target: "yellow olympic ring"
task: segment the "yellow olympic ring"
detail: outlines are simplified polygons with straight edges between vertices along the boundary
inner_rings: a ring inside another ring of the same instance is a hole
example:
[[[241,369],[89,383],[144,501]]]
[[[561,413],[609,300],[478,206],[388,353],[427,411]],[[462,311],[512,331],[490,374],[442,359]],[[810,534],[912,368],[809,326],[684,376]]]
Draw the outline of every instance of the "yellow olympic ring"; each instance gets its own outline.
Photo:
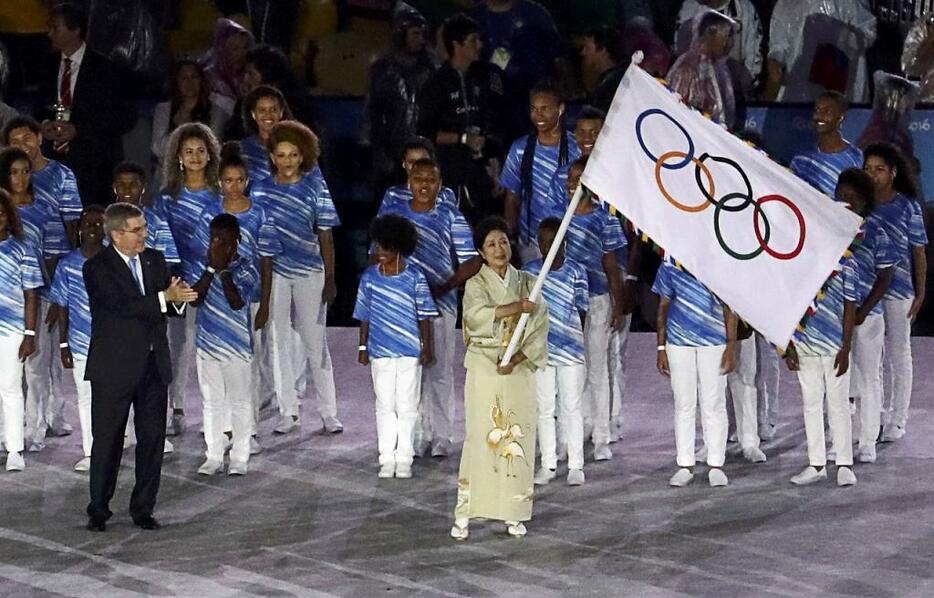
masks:
[[[688,157],[687,153],[679,151],[670,151],[660,156],[656,162],[655,171],[655,176],[657,185],[665,198],[674,206],[683,211],[691,213],[696,213],[701,212],[708,208],[711,204],[706,198],[702,199],[702,203],[695,206],[691,206],[681,203],[669,194],[661,178],[661,170],[666,162],[672,158],[679,158],[683,159]],[[702,171],[707,179],[709,186],[709,196],[715,197],[715,185],[712,174],[705,163],[692,156],[690,159],[698,169]]]

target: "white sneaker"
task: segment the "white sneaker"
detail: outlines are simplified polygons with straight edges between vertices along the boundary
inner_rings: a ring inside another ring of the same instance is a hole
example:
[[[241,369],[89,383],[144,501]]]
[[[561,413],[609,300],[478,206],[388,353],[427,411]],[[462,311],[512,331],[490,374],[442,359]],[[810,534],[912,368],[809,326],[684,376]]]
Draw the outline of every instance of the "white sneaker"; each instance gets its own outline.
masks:
[[[211,476],[220,472],[223,471],[223,464],[221,461],[209,458],[201,465],[197,471],[198,474],[202,475]]]
[[[54,437],[63,437],[68,436],[72,434],[73,430],[72,426],[66,422],[62,422],[59,424],[54,426],[50,425],[47,430],[47,436]]]
[[[730,443],[734,443],[738,442],[738,436],[736,431],[733,432],[733,433],[728,436],[727,442]]]
[[[889,424],[884,427],[882,435],[882,442],[894,442],[899,440],[905,436],[905,430],[903,427],[893,424]]]
[[[275,434],[283,435],[291,432],[299,427],[300,423],[298,416],[283,415],[274,429]]]
[[[594,461],[604,461],[612,459],[612,452],[608,444],[596,444],[594,450]]]
[[[250,445],[249,452],[250,456],[259,454],[263,452],[264,448],[259,442],[256,436],[251,436],[250,441]]]
[[[165,454],[169,454],[174,452],[174,446],[167,438],[164,443],[164,448],[163,453]]]
[[[469,535],[469,519],[465,518],[459,518],[455,520],[450,532],[450,536],[457,541],[462,541],[467,539]]]
[[[873,446],[866,446],[858,449],[856,458],[857,462],[862,463],[875,463],[877,458],[876,448]]]
[[[248,465],[246,461],[239,461],[231,460],[227,472],[228,476],[242,476],[246,474],[248,470]]]
[[[343,432],[343,427],[341,422],[335,417],[324,417],[323,420],[323,424],[325,431],[329,434],[338,434]]]
[[[706,462],[708,453],[706,445],[702,445],[699,449],[696,450],[695,455],[695,461],[701,463]]]
[[[408,479],[412,478],[412,470],[411,465],[407,464],[396,464],[395,469],[395,478]]]
[[[25,467],[25,462],[21,452],[10,452],[7,457],[6,464],[6,471],[23,471]]]
[[[582,469],[570,469],[568,473],[567,480],[567,485],[572,486],[578,486],[583,485],[585,481],[585,477],[584,473]]]
[[[38,440],[29,440],[26,444],[26,451],[32,453],[41,452],[46,448],[46,444],[42,441]]]
[[[527,533],[527,529],[525,525],[521,522],[510,522],[506,522],[507,532],[510,536],[518,538],[524,537]]]
[[[538,470],[533,479],[535,485],[546,485],[552,480],[556,477],[556,470],[543,467]]]
[[[692,471],[686,468],[680,468],[669,480],[669,485],[675,487],[685,487],[693,481],[694,475]]]
[[[385,464],[380,467],[378,474],[378,478],[383,479],[393,478],[395,474],[395,468],[394,464]]]
[[[841,466],[837,468],[837,485],[841,487],[855,485],[857,482],[856,476],[848,466]]]
[[[710,487],[722,487],[728,485],[728,479],[725,473],[719,468],[711,468],[708,473],[708,479]]]
[[[767,458],[765,454],[760,448],[756,447],[750,447],[743,450],[743,455],[745,459],[751,463],[762,463],[767,461]]]
[[[827,479],[827,474],[826,467],[819,471],[814,466],[808,466],[801,472],[790,479],[791,483],[800,486],[813,484]]]
[[[775,432],[776,427],[771,424],[763,424],[758,427],[758,435],[762,441],[766,441],[770,440],[774,438]]]
[[[91,460],[90,457],[84,457],[75,464],[74,470],[80,472],[86,472],[90,470],[90,464]]]

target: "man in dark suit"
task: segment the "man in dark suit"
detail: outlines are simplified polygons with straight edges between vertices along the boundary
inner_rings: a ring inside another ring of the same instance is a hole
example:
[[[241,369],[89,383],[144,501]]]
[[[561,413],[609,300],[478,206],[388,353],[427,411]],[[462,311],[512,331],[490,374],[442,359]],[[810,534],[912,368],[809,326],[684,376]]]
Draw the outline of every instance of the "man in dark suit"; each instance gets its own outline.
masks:
[[[50,116],[42,125],[43,138],[47,143],[47,156],[61,162],[73,170],[76,176],[80,195],[84,204],[105,204],[111,202],[110,179],[112,169],[122,154],[121,135],[132,126],[132,114],[123,100],[117,67],[106,57],[88,48],[85,42],[88,20],[87,13],[74,4],[62,3],[50,8],[49,35],[52,46],[57,52],[48,66],[44,80],[38,114],[50,113],[50,108],[57,105],[68,110]]]
[[[85,377],[92,386],[92,426],[93,440],[90,471],[90,502],[87,508],[89,531],[104,531],[111,513],[109,503],[114,493],[123,450],[124,433],[131,404],[135,411],[136,447],[136,482],[130,502],[130,514],[135,524],[144,529],[156,529],[160,526],[152,516],[160,481],[166,424],[167,386],[171,379],[171,367],[166,332],[166,315],[184,315],[184,304],[197,300],[197,293],[177,277],[170,277],[162,253],[145,247],[147,225],[142,211],[132,204],[117,203],[108,207],[105,216],[105,232],[110,236],[111,245],[84,263],[83,274],[90,303],[92,330]]]

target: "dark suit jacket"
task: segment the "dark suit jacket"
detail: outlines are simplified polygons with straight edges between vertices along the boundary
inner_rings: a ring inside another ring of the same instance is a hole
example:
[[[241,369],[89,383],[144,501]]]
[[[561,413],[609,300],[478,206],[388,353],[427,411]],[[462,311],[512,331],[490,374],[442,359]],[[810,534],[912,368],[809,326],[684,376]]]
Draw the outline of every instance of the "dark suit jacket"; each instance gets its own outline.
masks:
[[[172,379],[169,351],[166,333],[166,314],[162,313],[157,294],[167,288],[170,278],[163,255],[155,250],[147,249],[139,255],[146,295],[141,294],[127,265],[111,245],[86,262],[83,268],[83,275],[90,302],[92,329],[85,379],[105,387],[116,395],[132,391],[145,374],[151,345],[161,380],[167,385]],[[171,314],[176,313],[170,304],[167,311]]]

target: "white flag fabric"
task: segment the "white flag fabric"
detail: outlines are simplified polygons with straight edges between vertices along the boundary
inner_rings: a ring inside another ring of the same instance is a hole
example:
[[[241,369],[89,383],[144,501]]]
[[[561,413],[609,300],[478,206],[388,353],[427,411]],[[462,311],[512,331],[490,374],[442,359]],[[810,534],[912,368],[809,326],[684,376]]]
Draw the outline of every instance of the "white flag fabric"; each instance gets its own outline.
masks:
[[[725,128],[684,104],[679,97],[634,64],[621,82],[582,178],[583,184],[622,214],[771,342],[784,349],[806,311],[857,235],[862,219],[843,204],[829,199],[760,151],[736,137]]]

